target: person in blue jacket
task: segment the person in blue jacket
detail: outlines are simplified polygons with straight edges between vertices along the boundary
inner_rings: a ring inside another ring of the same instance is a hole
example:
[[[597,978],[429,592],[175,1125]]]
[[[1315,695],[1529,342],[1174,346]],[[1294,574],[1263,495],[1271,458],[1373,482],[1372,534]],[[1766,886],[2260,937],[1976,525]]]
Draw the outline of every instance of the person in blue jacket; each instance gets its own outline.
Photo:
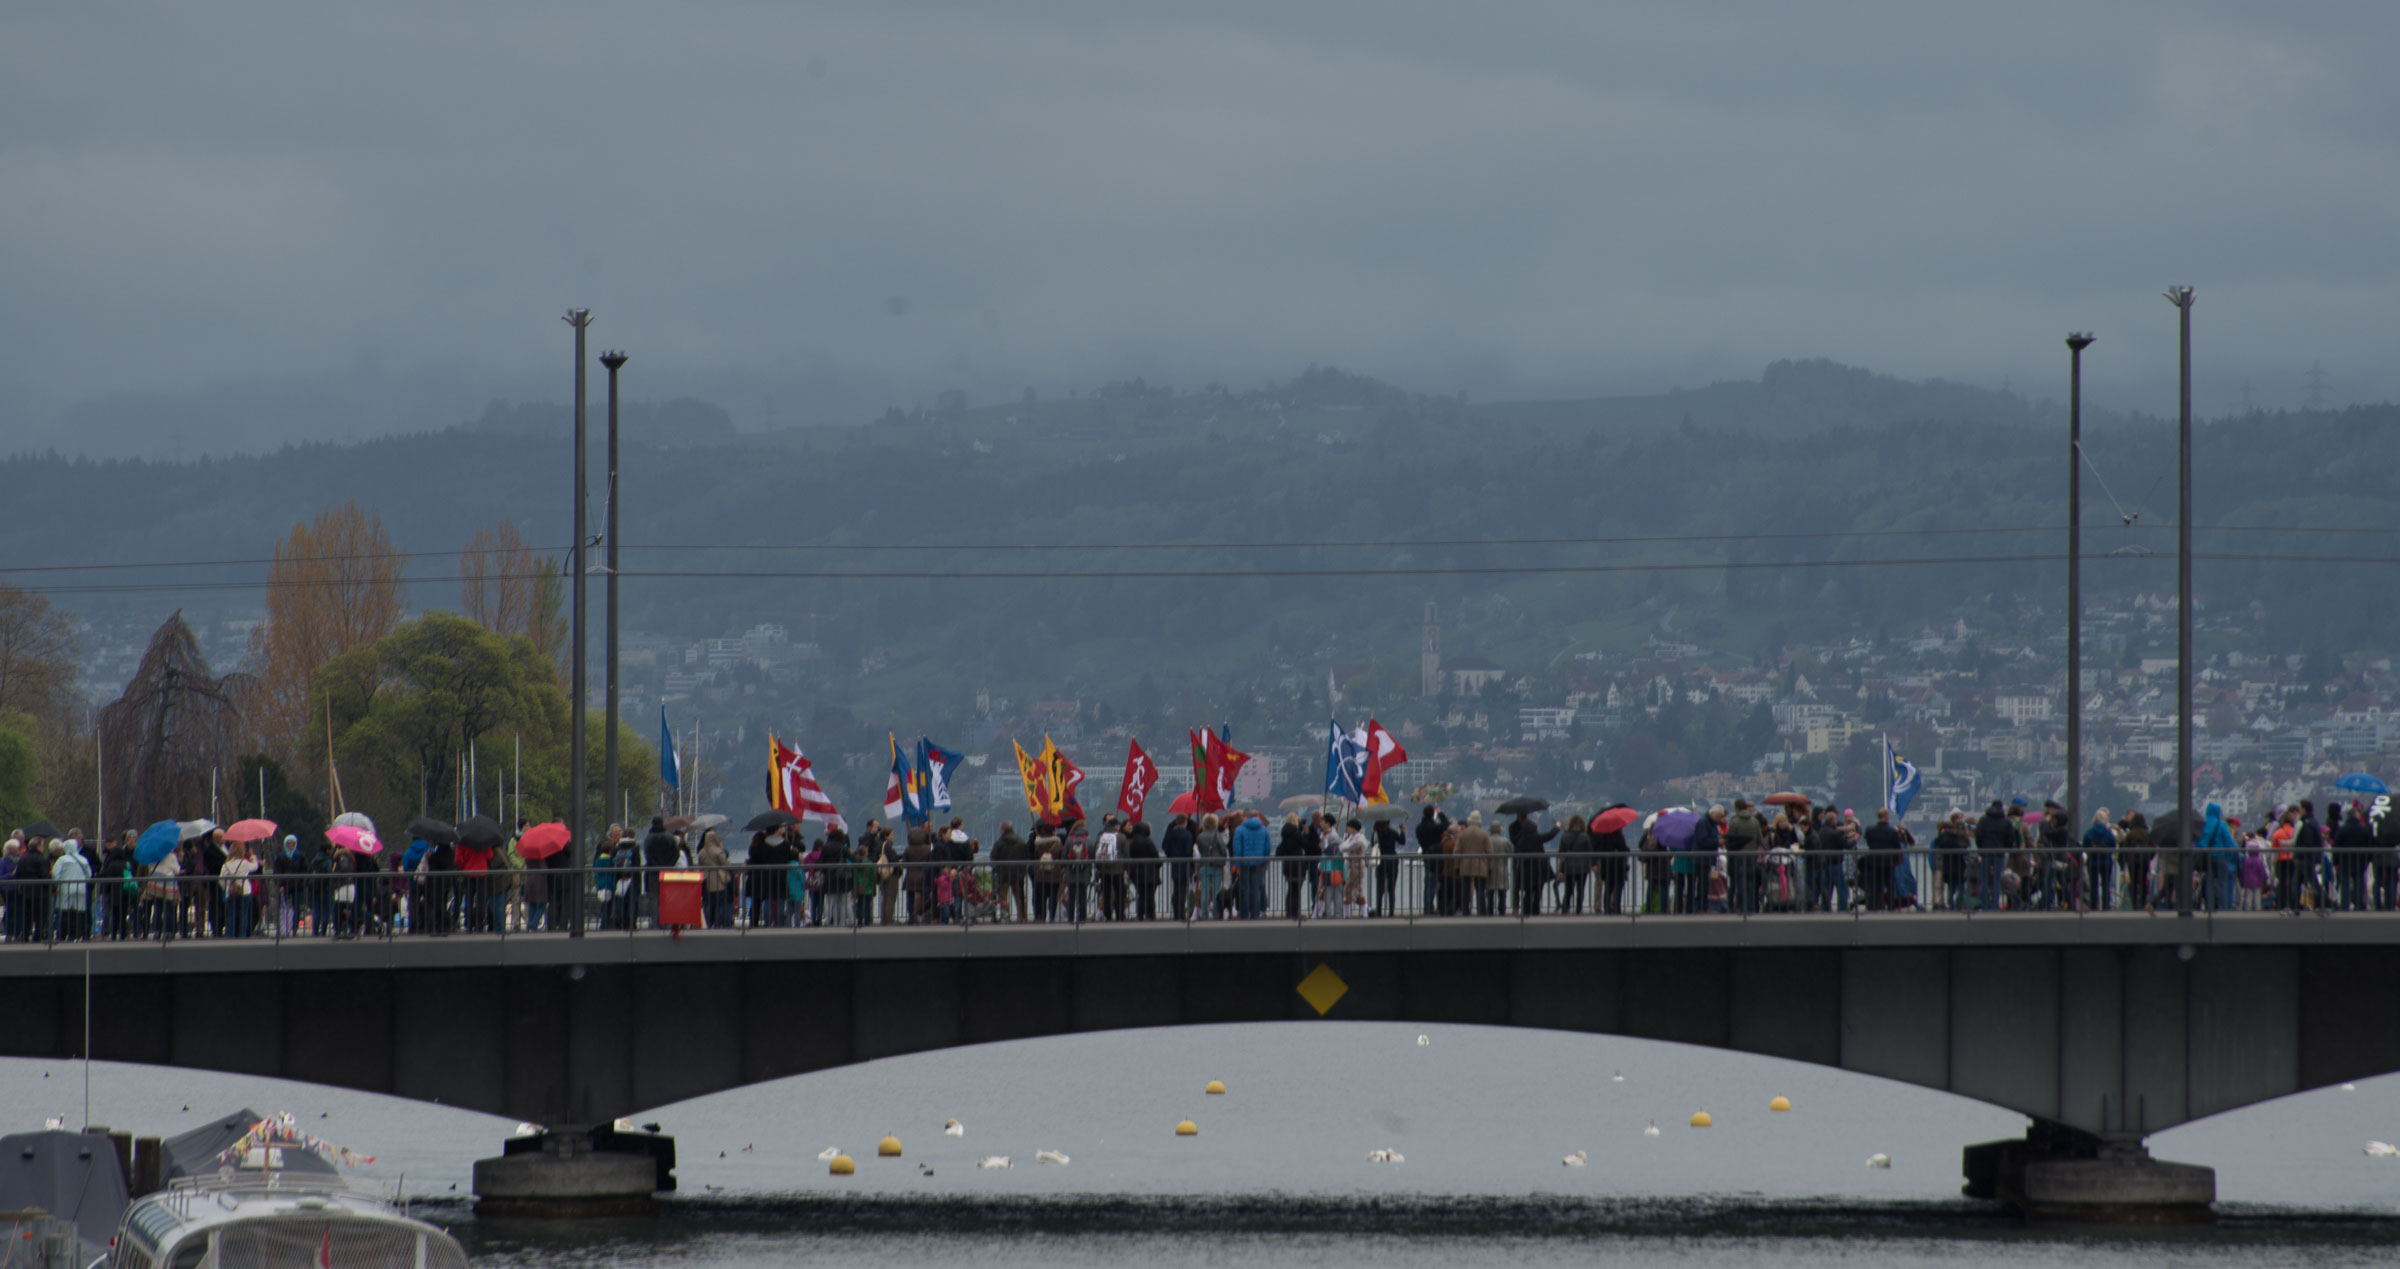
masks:
[[[1257,811],[1253,809],[1246,813],[1240,825],[1234,832],[1230,853],[1237,871],[1237,908],[1241,919],[1257,919],[1265,906],[1265,875],[1274,847],[1268,828]]]

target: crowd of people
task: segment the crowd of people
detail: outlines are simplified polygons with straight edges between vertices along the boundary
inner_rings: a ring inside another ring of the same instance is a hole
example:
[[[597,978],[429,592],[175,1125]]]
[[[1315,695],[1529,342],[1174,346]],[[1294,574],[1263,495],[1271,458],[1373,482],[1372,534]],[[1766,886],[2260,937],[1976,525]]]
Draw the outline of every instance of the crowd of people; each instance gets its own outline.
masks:
[[[148,866],[137,860],[133,832],[100,844],[75,829],[53,838],[17,830],[0,850],[0,938],[12,942],[538,932],[565,929],[574,906],[599,930],[630,930],[658,925],[664,874],[683,869],[698,874],[699,923],[711,928],[857,927],[896,924],[1287,920],[1409,916],[1680,915],[1798,912],[2160,910],[2182,902],[2212,911],[2392,911],[2400,907],[2400,842],[2384,839],[2376,812],[2359,803],[2279,806],[2250,826],[2210,804],[2186,851],[2177,832],[2101,808],[2078,834],[2063,807],[1991,804],[1978,818],[1956,811],[1938,820],[1927,844],[1883,810],[1864,821],[1849,810],[1734,803],[1638,817],[1622,806],[1543,825],[1528,811],[1488,823],[1479,810],[1457,819],[1428,804],[1411,824],[1392,808],[1269,815],[1255,808],[1173,816],[1161,830],[1119,815],[1018,828],[1004,820],[987,849],[958,817],[904,827],[869,821],[856,838],[837,826],[812,839],[798,822],[755,832],[738,863],[715,831],[654,818],[644,833],[611,824],[582,870],[563,851],[526,859],[513,835],[495,848],[418,839],[396,854],[346,849],[329,840],[232,841],[212,827]]]

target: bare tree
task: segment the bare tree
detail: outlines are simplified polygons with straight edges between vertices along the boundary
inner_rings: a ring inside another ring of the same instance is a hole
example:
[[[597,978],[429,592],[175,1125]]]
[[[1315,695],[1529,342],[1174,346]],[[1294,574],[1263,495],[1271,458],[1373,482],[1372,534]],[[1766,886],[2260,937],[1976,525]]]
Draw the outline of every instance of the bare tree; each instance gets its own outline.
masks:
[[[65,711],[77,676],[77,642],[71,614],[53,607],[45,596],[0,582],[0,714],[20,713],[46,721]]]
[[[478,528],[460,555],[463,614],[487,630],[506,636],[533,636],[538,581],[533,555],[511,519],[503,519],[493,526]]]
[[[257,681],[245,673],[213,678],[190,629],[178,612],[156,631],[137,671],[120,698],[100,711],[99,728],[107,775],[104,802],[110,824],[133,827],[165,819],[187,819],[206,814],[213,785],[229,796],[240,774],[239,757],[250,728],[243,717]]]
[[[287,539],[276,547],[266,602],[267,618],[252,634],[251,655],[259,681],[247,713],[266,752],[288,758],[306,747],[313,680],[319,669],[346,651],[372,644],[393,629],[403,612],[399,587],[402,561],[377,516],[352,502],[321,510],[308,522],[295,525]]]

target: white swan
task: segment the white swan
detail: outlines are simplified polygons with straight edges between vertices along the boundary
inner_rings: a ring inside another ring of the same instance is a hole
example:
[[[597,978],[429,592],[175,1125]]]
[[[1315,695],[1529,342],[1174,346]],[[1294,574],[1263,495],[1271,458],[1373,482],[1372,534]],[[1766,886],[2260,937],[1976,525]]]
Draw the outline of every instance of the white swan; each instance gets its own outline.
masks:
[[[1421,1033],[1417,1038],[1416,1042],[1419,1047],[1429,1046],[1429,1037]]]
[[[1892,1165],[1891,1157],[1887,1154],[1879,1152],[1868,1157],[1864,1165],[1870,1169],[1889,1169]]]
[[[1563,1157],[1561,1161],[1564,1166],[1575,1167],[1581,1167],[1586,1166],[1588,1159],[1587,1151],[1578,1150]]]
[[[817,1157],[820,1161],[831,1161],[842,1153],[841,1149],[837,1146],[832,1146],[819,1153]]]
[[[946,1136],[955,1137],[963,1137],[963,1125],[955,1117],[946,1121],[943,1132]]]
[[[1617,1083],[1623,1083],[1625,1078],[1620,1071],[1612,1074],[1612,1082]]]
[[[1404,1158],[1399,1152],[1389,1149],[1379,1149],[1368,1152],[1367,1157],[1368,1161],[1374,1163],[1387,1163],[1396,1164],[1405,1162]]]
[[[1038,1149],[1035,1156],[1037,1164],[1051,1164],[1063,1166],[1069,1163],[1069,1156],[1060,1150],[1046,1149]]]
[[[2347,1093],[2355,1091],[2356,1087],[2354,1083],[2345,1083],[2340,1086],[2340,1091]]]
[[[2400,1154],[2400,1148],[2382,1141],[2370,1140],[2362,1149],[2363,1154],[2370,1157],[2392,1157]]]
[[[983,1156],[977,1162],[977,1167],[984,1169],[1006,1169],[1014,1167],[1010,1156]]]
[[[1657,1137],[1661,1135],[1660,1130],[1653,1120],[1645,1129],[1643,1134],[1647,1137]]]

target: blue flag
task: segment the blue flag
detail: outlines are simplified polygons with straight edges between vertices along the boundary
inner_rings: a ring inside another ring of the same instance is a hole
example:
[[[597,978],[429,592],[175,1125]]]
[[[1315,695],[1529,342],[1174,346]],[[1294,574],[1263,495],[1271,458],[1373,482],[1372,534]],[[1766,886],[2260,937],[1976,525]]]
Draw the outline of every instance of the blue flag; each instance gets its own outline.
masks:
[[[673,734],[668,724],[666,712],[662,703],[661,712],[660,755],[660,779],[667,789],[680,790],[680,759],[675,747]]]
[[[1915,766],[1898,757],[1886,737],[1883,745],[1886,771],[1886,792],[1885,803],[1892,811],[1895,822],[1902,820],[1921,786],[1921,775]]]
[[[1364,753],[1340,727],[1338,723],[1329,721],[1329,740],[1326,758],[1326,794],[1330,798],[1353,803],[1364,801],[1360,783],[1364,770]]]
[[[929,737],[920,739],[917,749],[917,776],[923,791],[923,801],[934,811],[949,811],[952,806],[950,787],[951,775],[964,758],[962,753],[933,744]]]

